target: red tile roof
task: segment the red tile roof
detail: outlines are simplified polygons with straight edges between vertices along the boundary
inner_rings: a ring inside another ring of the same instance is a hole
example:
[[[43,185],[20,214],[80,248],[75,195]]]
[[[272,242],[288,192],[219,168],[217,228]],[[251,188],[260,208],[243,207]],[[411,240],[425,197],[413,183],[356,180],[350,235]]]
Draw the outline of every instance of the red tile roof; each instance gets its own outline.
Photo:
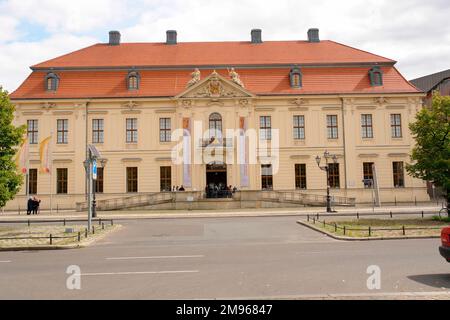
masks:
[[[98,44],[33,66],[33,72],[11,96],[12,99],[92,98],[131,97],[165,97],[176,96],[184,91],[194,67],[212,68],[210,70],[201,69],[203,79],[215,69],[225,78],[229,77],[224,67],[235,67],[245,85],[247,90],[257,95],[309,94],[386,93],[419,93],[394,67],[395,61],[331,41],[322,41],[318,43],[311,43],[304,41],[271,41],[260,44],[252,44],[248,42],[221,42],[181,43],[174,45],[168,45],[161,43],[126,43],[116,46]],[[47,71],[53,67],[60,79],[59,89],[55,92],[47,92],[44,87],[44,81]],[[140,72],[141,80],[139,91],[128,91],[126,85],[126,77],[131,66]],[[380,87],[371,87],[368,72],[372,65],[382,65],[384,85]],[[289,75],[291,66],[297,64],[302,68],[303,84],[301,89],[290,88]]]
[[[229,66],[287,64],[337,64],[360,63],[394,63],[395,61],[331,41],[322,41],[318,43],[312,43],[305,41],[270,41],[259,44],[253,44],[249,42],[195,42],[179,43],[175,45],[168,45],[164,43],[124,43],[117,46],[111,46],[107,44],[97,44],[36,65],[31,68],[119,67],[146,66],[160,67],[165,66],[212,66],[225,65]]]
[[[160,70],[156,71],[146,70],[140,72],[141,78],[140,88],[136,91],[128,91],[126,85],[126,78],[128,71],[67,71],[58,73],[60,80],[60,88],[54,93],[44,91],[44,79],[47,72],[37,71],[33,72],[23,84],[11,95],[12,99],[90,98],[124,97],[160,97],[175,96],[186,90],[186,85],[191,78],[189,70]],[[357,93],[415,93],[419,92],[416,88],[406,81],[394,67],[383,67],[384,78],[384,85],[380,87],[371,87],[368,74],[369,67],[324,67],[322,68],[303,68],[303,85],[301,89],[290,88],[289,75],[290,68],[256,69],[236,69],[247,90],[257,95],[304,94],[334,94]],[[202,70],[202,78],[206,77],[214,70]],[[229,78],[226,70],[217,70],[223,77]]]

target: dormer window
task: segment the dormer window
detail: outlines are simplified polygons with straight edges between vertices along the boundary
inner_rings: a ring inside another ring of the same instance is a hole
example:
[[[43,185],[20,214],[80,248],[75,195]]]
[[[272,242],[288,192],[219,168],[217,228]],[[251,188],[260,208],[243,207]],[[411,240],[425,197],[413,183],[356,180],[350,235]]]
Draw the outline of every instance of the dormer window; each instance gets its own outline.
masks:
[[[139,73],[135,71],[130,71],[127,78],[128,90],[138,90],[139,88],[140,81],[140,77]]]
[[[45,89],[48,91],[55,91],[58,89],[59,83],[59,77],[54,73],[51,72],[47,74],[45,80]]]
[[[290,84],[292,88],[301,88],[302,86],[302,76],[301,71],[299,68],[295,67],[290,72]]]
[[[371,86],[382,86],[383,84],[383,73],[379,66],[375,66],[369,71],[369,75]]]

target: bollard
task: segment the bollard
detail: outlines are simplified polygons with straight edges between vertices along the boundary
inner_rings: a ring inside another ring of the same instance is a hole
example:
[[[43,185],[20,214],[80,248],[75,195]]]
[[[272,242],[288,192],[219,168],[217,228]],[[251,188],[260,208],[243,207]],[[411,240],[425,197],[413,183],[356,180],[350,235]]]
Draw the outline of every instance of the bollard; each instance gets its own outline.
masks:
[[[357,212],[357,219],[360,219],[359,212]]]
[[[317,213],[317,220],[319,220],[319,213]]]
[[[369,226],[368,230],[369,234],[369,236],[370,238],[372,234],[372,230],[370,226]]]
[[[402,227],[403,233],[404,237],[406,234],[405,226]]]
[[[324,219],[323,224],[324,229],[326,226],[326,221]]]
[[[102,219],[100,217],[99,221],[99,225],[103,224],[102,223]]]
[[[393,214],[391,210],[390,213],[390,218],[393,218]]]
[[[313,218],[313,224],[315,224],[316,220],[317,219]]]
[[[102,224],[102,230],[106,229],[105,228],[105,226],[103,222]]]
[[[308,214],[307,217],[307,222],[309,222],[310,218]]]
[[[335,231],[337,234],[337,224],[335,222]]]
[[[88,230],[86,227],[85,232],[85,238],[89,237],[88,236]]]
[[[344,235],[346,235],[346,225],[345,227],[344,225],[343,230]]]
[[[49,237],[50,241],[50,245],[54,244],[53,243],[53,238],[51,233]]]
[[[92,233],[95,234],[95,226],[93,226],[92,229]]]
[[[66,226],[66,219],[63,219],[63,225]]]
[[[424,217],[424,211],[422,211],[422,220]]]
[[[113,220],[111,220],[111,226],[115,225],[114,224]]]
[[[81,242],[81,232],[78,232],[78,242]]]

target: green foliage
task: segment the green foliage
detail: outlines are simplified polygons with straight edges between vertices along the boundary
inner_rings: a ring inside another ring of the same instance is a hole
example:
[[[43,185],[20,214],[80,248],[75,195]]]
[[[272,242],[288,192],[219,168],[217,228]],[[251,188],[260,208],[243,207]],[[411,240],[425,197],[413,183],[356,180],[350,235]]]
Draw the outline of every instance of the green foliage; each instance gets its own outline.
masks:
[[[13,104],[9,100],[8,92],[4,91],[2,87],[0,87],[0,207],[6,206],[6,202],[14,198],[19,191],[23,181],[22,175],[18,173],[14,159],[19,146],[22,142],[25,131],[25,127],[16,127],[12,124],[15,109]]]
[[[448,196],[450,192],[450,97],[442,96],[438,93],[434,93],[433,100],[431,108],[425,108],[418,113],[416,117],[416,121],[410,125],[410,129],[417,143],[412,152],[411,159],[414,163],[406,166],[408,171],[414,177],[433,182],[436,185],[447,191]]]

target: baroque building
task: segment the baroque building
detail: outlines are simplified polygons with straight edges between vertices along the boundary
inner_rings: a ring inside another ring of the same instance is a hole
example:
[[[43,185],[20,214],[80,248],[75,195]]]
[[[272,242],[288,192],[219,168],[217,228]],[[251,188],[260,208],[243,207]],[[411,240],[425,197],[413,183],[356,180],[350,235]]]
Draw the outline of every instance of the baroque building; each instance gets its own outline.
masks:
[[[28,126],[29,159],[27,185],[18,197],[9,203],[6,209],[14,209],[24,204],[27,194],[36,194],[41,198],[44,210],[50,206],[68,209],[85,200],[85,171],[83,163],[88,145],[93,144],[107,161],[105,167],[99,169],[96,185],[98,199],[108,199],[173,190],[173,186],[183,186],[186,191],[206,196],[209,188],[232,186],[243,192],[260,192],[264,190],[289,191],[301,194],[324,195],[327,188],[327,174],[317,166],[316,157],[327,151],[336,157],[331,161],[328,181],[333,197],[355,198],[357,203],[372,202],[373,191],[366,182],[375,179],[381,202],[429,201],[425,182],[410,177],[405,170],[414,141],[407,126],[422,107],[424,94],[406,80],[395,67],[396,61],[331,41],[320,40],[318,29],[310,29],[305,41],[263,41],[260,29],[252,30],[250,42],[177,42],[177,31],[168,31],[166,43],[122,43],[120,33],[112,30],[108,43],[100,43],[33,66],[31,74],[11,96],[16,108],[16,124]],[[49,156],[42,157],[42,141],[49,138]]]

